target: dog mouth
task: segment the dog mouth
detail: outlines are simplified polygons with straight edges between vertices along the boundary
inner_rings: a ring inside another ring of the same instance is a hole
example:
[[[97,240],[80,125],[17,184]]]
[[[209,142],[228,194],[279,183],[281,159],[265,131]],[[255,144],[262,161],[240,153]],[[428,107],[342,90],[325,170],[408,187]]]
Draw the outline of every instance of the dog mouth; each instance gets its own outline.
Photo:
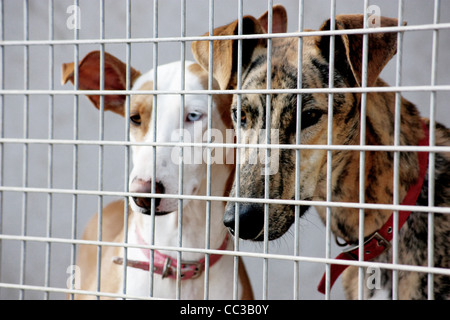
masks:
[[[250,239],[244,238],[240,235],[239,237],[244,240],[248,240],[257,242],[261,242],[264,241],[264,232],[263,228],[260,232],[260,234],[254,238]],[[235,236],[235,229],[233,228],[228,228],[229,233],[233,236]],[[271,240],[273,239],[268,239]]]
[[[133,211],[141,213],[141,214],[150,215],[154,212],[155,216],[160,216],[165,215],[174,211],[175,210],[166,210],[162,208],[161,207],[161,198],[141,197],[131,197],[130,200],[133,210]],[[153,206],[153,211],[152,209],[152,204]],[[154,202],[154,204],[151,203]]]
[[[153,211],[156,216],[161,216],[172,212],[174,211],[164,210],[160,208],[159,208],[161,200],[161,198],[149,198],[130,197],[130,203],[134,212],[136,212],[147,215],[151,215]],[[155,204],[154,205],[154,210],[152,210],[152,199],[154,199]]]
[[[168,214],[172,212],[166,211],[155,211],[155,216],[163,216]],[[151,215],[151,210],[147,210],[140,213],[147,215]]]
[[[235,202],[229,202],[227,205],[223,221],[230,233],[234,236],[238,234],[241,239],[260,242],[265,240],[265,233],[268,232],[268,241],[275,240],[283,236],[289,229],[295,220],[295,206],[290,205],[274,206],[269,206],[268,231],[265,230],[265,221],[264,204],[253,204],[241,203],[239,206],[238,223],[236,223],[235,206]],[[298,214],[300,219],[307,211],[311,207],[307,206],[300,206]],[[236,232],[236,227],[239,227],[239,233]]]
[[[165,215],[173,211],[168,209],[167,199],[163,199],[158,197],[146,195],[149,193],[152,193],[152,189],[151,180],[144,180],[136,178],[131,182],[130,191],[142,195],[135,195],[130,197],[129,201],[133,211],[139,213],[147,215],[151,215],[153,213],[157,216]],[[161,182],[157,181],[155,184],[155,193],[160,194],[165,194],[165,187]]]

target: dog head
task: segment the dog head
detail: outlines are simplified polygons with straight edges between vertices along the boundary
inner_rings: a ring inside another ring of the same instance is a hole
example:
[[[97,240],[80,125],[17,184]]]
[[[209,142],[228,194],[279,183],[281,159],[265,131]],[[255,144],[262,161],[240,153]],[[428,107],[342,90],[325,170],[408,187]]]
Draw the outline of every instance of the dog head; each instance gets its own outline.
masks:
[[[268,138],[275,144],[297,144],[298,138],[303,145],[327,145],[328,93],[319,93],[302,94],[278,93],[272,95],[241,93],[241,113],[238,112],[238,94],[233,97],[232,110],[234,125],[240,122],[241,143],[266,143]],[[242,89],[296,89],[300,85],[304,88],[329,88],[330,36],[303,36],[302,70],[298,71],[298,38],[273,38],[271,44],[271,55],[270,88],[267,83],[267,39],[248,38],[242,41]],[[326,172],[327,150],[301,150],[299,160],[300,174],[296,182],[296,151],[287,149],[272,149],[268,155],[265,149],[254,150],[246,148],[241,150],[240,164],[239,197],[252,198],[264,198],[267,192],[270,199],[295,199],[296,189],[300,200],[326,200]],[[343,34],[335,36],[333,88],[357,87],[362,84],[363,36],[359,34]],[[334,93],[333,98],[333,144],[359,144],[359,109],[360,95],[351,93]],[[222,89],[235,89],[237,85],[237,61],[238,49],[237,40],[230,39],[213,41],[214,75]],[[375,85],[379,74],[396,51],[396,33],[371,33],[368,37],[368,49],[367,86]],[[264,204],[239,203],[239,236],[244,239],[263,240]],[[287,204],[269,204],[269,239],[276,239],[287,231],[295,220],[295,207]],[[363,15],[342,15],[336,17],[335,30],[345,30],[363,28]],[[244,34],[262,34],[266,29],[265,22],[250,16],[244,16],[242,29]],[[204,68],[208,68],[209,42],[197,41],[193,43],[194,57]],[[346,164],[336,151],[333,155],[333,186],[340,185],[340,189],[332,192],[344,192],[342,183],[337,172]],[[274,30],[286,30],[286,19],[282,9],[278,6],[273,8],[273,23],[282,25],[273,26]],[[214,30],[214,36],[236,35],[238,31],[238,20]],[[235,226],[235,203],[229,201],[224,218],[225,225],[233,230]],[[398,25],[397,19],[380,17],[381,27]],[[326,21],[319,30],[326,31],[330,29],[330,21]],[[344,178],[358,181],[358,177],[347,174]],[[265,154],[256,161],[255,152]],[[301,205],[300,215],[309,208]],[[269,190],[265,191],[265,179],[268,179]],[[231,193],[234,197],[237,182]],[[270,172],[264,171],[266,162]],[[269,123],[271,132],[266,132]]]
[[[175,92],[181,89],[182,62],[175,62],[159,66],[157,71],[158,79],[156,89],[164,91],[174,91],[174,93],[163,94],[156,96],[145,94],[135,94],[130,97],[129,119],[130,129],[130,141],[137,144],[132,146],[133,166],[130,176],[129,191],[135,193],[179,194],[179,162],[183,159],[183,187],[182,194],[190,195],[205,192],[203,185],[206,180],[206,164],[201,147],[184,147],[169,145],[179,142],[182,135],[184,143],[201,143],[206,141],[208,122],[208,95],[191,94],[181,95]],[[100,74],[100,52],[96,51],[88,54],[79,64],[79,88],[83,90],[99,90]],[[104,53],[104,90],[126,90],[126,64],[110,54]],[[212,128],[224,133],[226,129],[231,127],[231,119],[227,107],[231,104],[229,95],[214,95],[212,99]],[[184,82],[186,90],[205,90],[208,86],[208,75],[199,65],[192,62],[185,62]],[[143,74],[130,67],[131,90],[151,90],[155,87],[153,70]],[[104,109],[126,116],[125,107],[126,95],[104,95]],[[178,207],[178,199],[155,198],[155,214],[160,215],[176,211]],[[129,197],[132,211],[147,214],[151,214],[151,198],[144,196]],[[74,80],[74,64],[63,64],[63,83]],[[87,95],[96,108],[100,108],[100,95]],[[168,146],[151,146],[155,143],[168,144]],[[186,206],[189,201],[185,199],[182,205]],[[212,84],[217,88],[216,81]]]

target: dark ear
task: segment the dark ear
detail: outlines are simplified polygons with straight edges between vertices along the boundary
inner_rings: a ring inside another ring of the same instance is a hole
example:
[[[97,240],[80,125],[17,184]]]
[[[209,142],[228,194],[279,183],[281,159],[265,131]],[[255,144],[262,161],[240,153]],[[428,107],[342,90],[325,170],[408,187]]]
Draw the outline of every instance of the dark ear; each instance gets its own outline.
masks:
[[[335,67],[341,71],[346,76],[354,78],[350,82],[356,86],[361,86],[362,81],[363,43],[363,34],[345,34],[336,37],[335,46]],[[397,48],[397,33],[370,33],[368,37],[368,56],[367,79],[367,86],[373,86],[382,70],[389,61],[395,55]],[[355,29],[362,29],[364,26],[364,15],[338,15],[336,18],[336,30]],[[326,59],[329,59],[329,36],[324,36],[319,38],[318,45]],[[398,26],[398,20],[393,18],[380,17],[380,27],[391,27]],[[330,30],[330,19],[322,25],[321,30]]]
[[[272,33],[286,33],[287,31],[287,16],[286,9],[281,5],[275,5],[272,9]],[[268,19],[269,11],[265,12],[262,16],[258,18],[258,20],[262,26],[266,33],[267,31],[268,33]]]
[[[236,77],[238,56],[238,41],[234,40],[215,40],[213,43],[213,76],[218,82],[221,89],[225,90],[236,86]],[[243,34],[266,34],[268,13],[267,12],[258,19],[251,16],[247,16],[243,17],[242,25]],[[265,48],[267,43],[267,39],[246,39],[242,41],[242,66],[244,70],[249,64],[255,48],[259,46]],[[194,41],[192,45],[192,51],[195,58],[200,65],[206,70],[208,70],[209,60],[209,41]],[[273,32],[286,31],[287,23],[286,13],[283,7],[276,5],[273,9]],[[238,19],[230,24],[214,29],[214,36],[226,36],[238,34]]]
[[[79,74],[79,89],[84,90],[100,90],[100,51],[93,51],[85,56],[79,64],[78,70]],[[115,57],[105,52],[104,55],[104,86],[105,90],[126,90],[126,64]],[[125,95],[104,95],[104,109],[117,113],[124,116]],[[69,80],[74,84],[74,63],[66,63],[62,65],[62,83],[65,84]],[[100,95],[86,95],[97,109],[100,107]],[[130,67],[130,72],[131,86],[138,77],[141,73]]]

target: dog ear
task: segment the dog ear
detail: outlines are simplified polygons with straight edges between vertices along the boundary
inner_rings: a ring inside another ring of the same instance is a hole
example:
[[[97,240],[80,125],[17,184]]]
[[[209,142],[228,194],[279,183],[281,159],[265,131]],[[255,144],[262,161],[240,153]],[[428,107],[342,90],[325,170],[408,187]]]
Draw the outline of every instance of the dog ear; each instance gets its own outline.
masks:
[[[335,46],[335,67],[345,74],[350,71],[354,79],[354,84],[360,87],[362,83],[363,45],[363,34],[344,34],[336,37]],[[370,33],[368,37],[368,55],[367,78],[367,86],[373,86],[382,70],[392,57],[396,54],[397,46],[397,33],[381,33]],[[336,26],[335,30],[360,29],[364,28],[364,15],[338,15],[336,18]],[[329,36],[322,36],[318,44],[325,58],[329,60]],[[384,17],[380,17],[380,27],[391,27],[398,26],[398,19]],[[330,30],[330,19],[322,25],[321,30]]]
[[[224,90],[236,86],[237,58],[238,51],[237,40],[213,40],[213,76],[218,82],[221,89]],[[209,51],[209,41],[194,41],[192,45],[192,50],[194,57],[201,66],[208,71]],[[255,48],[259,45],[266,47],[266,39],[246,39],[242,41],[242,66],[244,69],[250,61],[252,55]],[[264,31],[258,20],[251,16],[245,16],[242,21],[243,25],[242,29],[244,34],[262,34]],[[238,34],[238,19],[230,24],[214,29],[214,36],[226,36]],[[205,36],[209,35],[206,32]]]
[[[79,89],[84,90],[100,90],[100,65],[101,53],[98,51],[93,51],[85,56],[79,64],[78,71],[79,85]],[[104,52],[104,90],[126,90],[126,64],[110,54]],[[124,116],[125,95],[104,95],[104,110],[109,110]],[[74,84],[74,63],[66,63],[62,65],[62,83],[65,84],[69,80]],[[100,95],[86,95],[97,109],[100,107]],[[131,86],[138,77],[141,73],[130,67],[130,72]]]
[[[236,86],[236,79],[238,55],[238,40],[213,40],[213,76],[218,82],[221,89],[225,90]],[[251,16],[247,16],[243,17],[242,33],[245,35],[252,34],[263,34],[267,32],[268,16],[267,12],[258,19]],[[251,58],[256,47],[261,46],[263,49],[267,47],[267,39],[244,39],[242,42],[242,66],[244,70],[250,63]],[[209,54],[209,41],[194,41],[192,45],[192,51],[195,58],[200,65],[206,70],[208,70]],[[285,32],[287,27],[287,17],[285,9],[281,6],[273,6],[273,32]],[[214,36],[226,36],[238,34],[238,19],[230,24],[214,29]],[[206,32],[205,36],[209,35]]]
[[[286,33],[287,31],[287,13],[285,8],[281,5],[275,5],[272,9],[272,33]],[[267,34],[268,30],[268,19],[269,11],[265,12],[262,16],[258,18],[258,20],[264,29]]]

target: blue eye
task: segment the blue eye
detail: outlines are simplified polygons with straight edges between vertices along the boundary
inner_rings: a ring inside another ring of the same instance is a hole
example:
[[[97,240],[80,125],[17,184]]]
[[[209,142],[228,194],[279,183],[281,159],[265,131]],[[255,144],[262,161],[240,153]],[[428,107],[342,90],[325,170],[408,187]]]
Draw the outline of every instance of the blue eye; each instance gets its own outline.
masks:
[[[202,118],[203,114],[199,112],[192,112],[188,113],[186,118],[187,120],[188,121],[193,122],[198,121]]]

